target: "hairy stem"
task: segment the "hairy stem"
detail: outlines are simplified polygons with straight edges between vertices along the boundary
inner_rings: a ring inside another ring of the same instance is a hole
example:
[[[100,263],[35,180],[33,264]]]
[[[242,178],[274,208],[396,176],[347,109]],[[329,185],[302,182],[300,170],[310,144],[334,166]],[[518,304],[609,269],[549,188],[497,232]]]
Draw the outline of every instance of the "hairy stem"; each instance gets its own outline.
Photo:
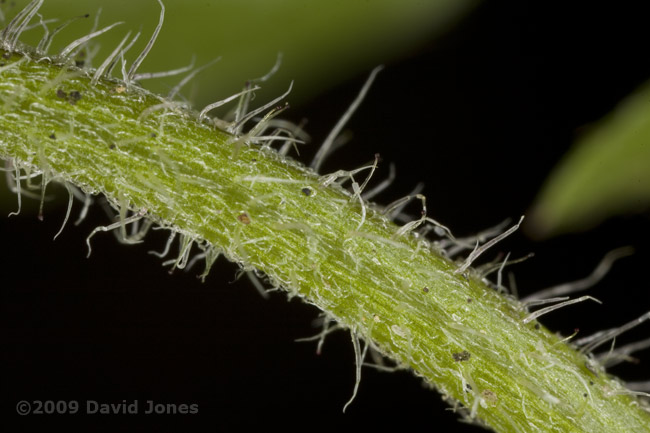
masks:
[[[535,321],[521,303],[490,288],[471,268],[463,272],[425,239],[412,233],[417,225],[398,227],[356,193],[350,193],[334,181],[353,177],[348,171],[322,177],[304,166],[275,152],[251,135],[236,136],[217,129],[212,120],[201,120],[195,112],[129,84],[103,78],[91,84],[93,73],[40,58],[37,62],[25,54],[4,52],[0,70],[0,156],[27,173],[42,172],[44,185],[51,180],[65,182],[93,194],[104,194],[120,212],[121,223],[112,228],[120,229],[142,218],[180,233],[188,252],[194,243],[207,253],[208,266],[218,254],[265,275],[270,284],[315,305],[352,332],[359,363],[365,353],[361,339],[434,385],[452,404],[461,403],[464,416],[482,422],[499,432],[550,431],[633,432],[650,431],[650,418],[636,398],[587,354],[581,353]]]

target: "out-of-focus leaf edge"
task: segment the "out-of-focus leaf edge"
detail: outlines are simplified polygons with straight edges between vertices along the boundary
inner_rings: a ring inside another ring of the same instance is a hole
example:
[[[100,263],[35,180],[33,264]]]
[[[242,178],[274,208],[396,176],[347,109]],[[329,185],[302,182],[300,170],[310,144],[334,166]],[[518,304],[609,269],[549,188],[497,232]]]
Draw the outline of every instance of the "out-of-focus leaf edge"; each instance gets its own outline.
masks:
[[[647,82],[624,100],[576,141],[573,146],[547,178],[531,209],[526,230],[534,238],[546,238],[564,233],[584,231],[597,225],[611,216],[645,211],[650,205],[650,82]]]

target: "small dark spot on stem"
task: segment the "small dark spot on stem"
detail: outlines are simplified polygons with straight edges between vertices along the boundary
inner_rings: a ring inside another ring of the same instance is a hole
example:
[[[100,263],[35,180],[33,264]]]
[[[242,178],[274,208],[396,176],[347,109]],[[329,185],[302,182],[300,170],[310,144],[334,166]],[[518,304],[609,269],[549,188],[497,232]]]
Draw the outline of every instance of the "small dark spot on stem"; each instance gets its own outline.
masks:
[[[473,389],[469,383],[466,383],[466,387],[468,391],[469,390],[471,391]]]
[[[594,382],[593,381],[589,381],[589,385],[593,386],[594,384]]]
[[[72,105],[76,104],[77,101],[81,99],[81,93],[78,91],[73,91],[68,94],[67,92],[62,89],[57,89],[56,93],[57,97],[61,98],[62,99],[66,99],[68,103]]]
[[[452,356],[453,357],[454,361],[459,362],[467,361],[470,359],[471,355],[468,351],[464,350],[462,352],[458,353],[453,353]]]
[[[583,395],[585,398],[589,396],[587,395],[589,394],[585,393]]]
[[[56,135],[53,133],[49,135],[49,138],[54,140],[56,139]]]
[[[82,96],[80,92],[78,91],[71,91],[69,95],[68,102],[73,105],[76,104],[77,101],[81,99]]]
[[[305,187],[301,189],[302,193],[307,196],[310,196],[312,191],[311,190],[310,188]]]
[[[158,135],[154,132],[153,132],[150,134],[151,138],[156,138],[157,136]]]
[[[535,329],[538,330],[541,328],[540,324],[538,323],[537,322],[534,326]]]
[[[117,146],[113,143],[112,142],[109,146],[109,149],[115,149],[116,147]]]
[[[424,293],[428,293],[429,292],[429,288],[427,287],[423,287],[423,289],[422,289]]]
[[[251,161],[253,162],[257,162],[257,159],[256,158],[252,158]]]
[[[467,303],[471,303],[473,301],[472,298],[467,298]]]
[[[75,66],[80,67],[78,68],[83,68],[85,65],[85,61],[83,60],[75,60]]]
[[[250,218],[247,214],[246,212],[243,212],[237,216],[237,219],[242,223],[246,225],[250,224]]]

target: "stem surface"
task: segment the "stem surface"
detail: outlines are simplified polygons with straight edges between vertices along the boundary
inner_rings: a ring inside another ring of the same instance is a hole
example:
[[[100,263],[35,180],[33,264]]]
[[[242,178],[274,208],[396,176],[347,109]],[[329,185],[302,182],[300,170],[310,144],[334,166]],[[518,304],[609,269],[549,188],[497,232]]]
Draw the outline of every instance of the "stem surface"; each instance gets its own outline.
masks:
[[[105,195],[120,212],[123,225],[142,217],[180,233],[188,252],[193,243],[206,252],[208,265],[221,253],[244,268],[264,273],[270,284],[315,305],[352,332],[355,341],[361,338],[435,386],[453,404],[460,401],[464,416],[482,422],[499,432],[556,431],[623,432],[650,431],[650,417],[640,406],[640,402],[587,355],[583,355],[534,320],[527,322],[528,311],[517,301],[490,288],[470,268],[465,274],[453,272],[459,268],[427,241],[397,226],[372,206],[331,180],[263,145],[251,144],[253,136],[236,137],[220,130],[181,105],[115,80],[102,79],[93,86],[90,72],[17,53],[4,55],[0,67],[0,156],[26,172],[43,172],[43,182],[54,180],[70,183],[86,192]]]

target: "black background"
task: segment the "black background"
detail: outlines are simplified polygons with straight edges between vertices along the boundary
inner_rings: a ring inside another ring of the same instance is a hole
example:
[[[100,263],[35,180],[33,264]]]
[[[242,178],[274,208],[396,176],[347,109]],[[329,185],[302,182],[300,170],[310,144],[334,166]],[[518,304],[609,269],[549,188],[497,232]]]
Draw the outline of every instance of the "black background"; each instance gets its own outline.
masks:
[[[196,277],[200,269],[170,275],[147,250],[163,248],[167,234],[153,233],[143,245],[122,246],[108,233],[93,238],[93,256],[86,260],[85,236],[96,226],[108,223],[105,213],[96,205],[81,227],[69,226],[55,243],[51,240],[64,215],[64,207],[46,208],[44,223],[37,221],[34,203],[18,217],[0,219],[0,270],[0,407],[3,425],[24,432],[41,423],[65,425],[80,418],[58,416],[17,418],[13,409],[18,400],[77,400],[197,403],[198,416],[95,418],[96,423],[142,424],[140,431],[175,429],[182,431],[233,431],[278,427],[286,431],[372,430],[389,426],[426,431],[481,431],[461,423],[439,398],[410,373],[385,374],[365,368],[357,399],[343,415],[341,410],[354,388],[354,361],[349,336],[343,332],[330,336],[320,357],[312,343],[294,343],[294,339],[315,334],[316,309],[278,293],[264,301],[246,281],[235,282],[235,266],[221,260],[203,285]],[[322,171],[356,168],[380,152],[384,163],[378,176],[387,175],[388,162],[396,163],[398,179],[377,201],[386,203],[407,194],[417,182],[425,182],[430,215],[451,227],[457,235],[466,235],[524,214],[549,171],[580,134],[650,76],[647,27],[643,13],[621,6],[570,6],[537,2],[493,2],[480,6],[447,35],[399,63],[387,65],[364,103],[349,125],[355,139],[331,158]],[[633,244],[637,254],[620,262],[591,293],[605,304],[585,303],[551,314],[542,321],[565,336],[580,328],[580,335],[621,324],[649,310],[648,281],[644,281],[649,257],[650,223],[647,214],[614,218],[592,231],[535,243],[519,233],[496,247],[517,257],[534,251],[536,257],[514,268],[521,294],[586,276],[609,249]],[[309,118],[308,131],[319,144],[366,79],[359,76],[306,106],[293,108],[288,116],[294,119]],[[629,380],[647,380],[648,351],[638,353],[645,363],[617,367],[614,372]],[[648,336],[648,324],[619,339],[619,344]],[[316,145],[301,152],[307,161],[315,153]]]

